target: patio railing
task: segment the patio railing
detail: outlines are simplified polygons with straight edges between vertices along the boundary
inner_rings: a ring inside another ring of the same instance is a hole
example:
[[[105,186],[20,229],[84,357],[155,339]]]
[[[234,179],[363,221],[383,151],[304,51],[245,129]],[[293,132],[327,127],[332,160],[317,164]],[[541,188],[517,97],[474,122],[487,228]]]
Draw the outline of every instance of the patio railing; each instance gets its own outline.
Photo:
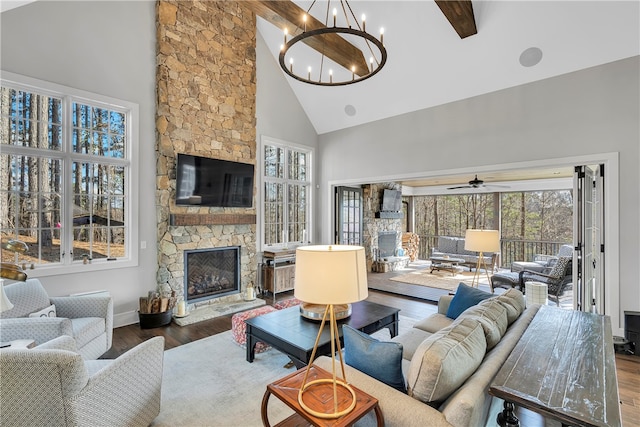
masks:
[[[533,261],[535,254],[556,255],[561,246],[568,242],[550,241],[522,240],[514,239],[501,239],[500,268],[510,268],[512,262],[517,261]],[[437,248],[438,240],[438,236],[428,235],[420,235],[420,242],[418,258],[425,260],[429,258],[433,248]]]

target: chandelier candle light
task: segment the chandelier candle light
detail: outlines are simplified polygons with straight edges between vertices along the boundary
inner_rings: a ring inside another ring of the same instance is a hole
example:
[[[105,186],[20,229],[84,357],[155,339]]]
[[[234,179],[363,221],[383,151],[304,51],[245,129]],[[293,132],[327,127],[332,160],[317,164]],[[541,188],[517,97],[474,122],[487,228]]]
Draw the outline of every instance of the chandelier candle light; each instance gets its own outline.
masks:
[[[289,29],[284,28],[284,43],[281,47],[279,58],[280,65],[286,74],[299,81],[315,85],[326,86],[338,86],[351,84],[365,80],[379,72],[386,63],[387,54],[383,41],[384,28],[380,28],[380,35],[379,39],[366,32],[365,15],[363,14],[359,22],[347,0],[338,0],[343,13],[344,26],[338,25],[338,8],[332,8],[332,26],[329,25],[329,12],[332,0],[328,0],[324,25],[309,14],[316,2],[314,0],[306,13],[301,17],[301,22],[298,27],[303,32],[289,39]],[[309,46],[309,50],[317,52],[316,56],[319,66],[315,72],[311,65],[306,66],[306,73],[303,72],[305,66],[294,67],[294,60],[290,53],[288,61],[287,54],[293,47],[298,48],[303,43]],[[340,75],[331,68],[325,66],[325,60],[336,59],[327,52],[340,50],[341,57],[345,55],[352,56],[345,60],[351,63],[334,63],[338,67],[345,68],[347,72]],[[368,66],[363,52],[369,52],[369,62]],[[345,45],[349,47],[348,52],[343,52]]]
[[[339,333],[335,311],[338,306],[364,300],[368,295],[366,264],[364,247],[347,245],[321,245],[297,247],[294,296],[305,303],[301,306],[301,312],[307,303],[325,305],[321,324],[298,396],[299,405],[308,413],[318,418],[331,419],[338,418],[349,413],[354,409],[356,402],[355,392],[346,380],[343,358],[341,350]],[[307,382],[310,368],[315,357],[318,345],[328,317],[331,337],[332,378],[319,379]],[[333,411],[328,413],[319,412],[311,409],[304,403],[304,392],[313,387],[326,387],[328,383],[332,385],[333,403]],[[336,351],[339,356],[342,373],[341,379],[336,376]],[[350,394],[351,399],[338,399],[339,387],[341,397],[345,397],[345,391]]]
[[[487,266],[484,260],[484,252],[500,252],[500,238],[498,230],[467,229],[465,236],[465,250],[475,251],[478,252],[478,259],[474,276],[472,282],[472,286],[477,287],[479,286],[480,269],[483,268],[487,277],[488,282],[490,280]]]

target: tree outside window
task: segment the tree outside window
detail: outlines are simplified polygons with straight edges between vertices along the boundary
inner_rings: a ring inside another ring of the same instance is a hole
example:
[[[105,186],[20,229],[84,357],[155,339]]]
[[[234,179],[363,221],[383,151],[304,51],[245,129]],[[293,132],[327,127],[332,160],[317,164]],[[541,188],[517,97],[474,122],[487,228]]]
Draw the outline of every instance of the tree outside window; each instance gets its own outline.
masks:
[[[310,176],[311,151],[266,139],[263,145],[263,218],[262,222],[263,232],[263,246],[271,248],[284,248],[291,244],[307,243],[310,235],[310,211],[311,207],[310,192],[311,185]]]
[[[19,263],[23,267],[45,266],[49,267],[130,258],[129,241],[130,225],[127,220],[130,201],[130,178],[131,110],[92,100],[80,99],[66,93],[57,93],[2,80],[0,111],[0,231],[3,240],[16,239],[26,242],[30,250],[25,254],[17,254],[2,250],[2,261]]]

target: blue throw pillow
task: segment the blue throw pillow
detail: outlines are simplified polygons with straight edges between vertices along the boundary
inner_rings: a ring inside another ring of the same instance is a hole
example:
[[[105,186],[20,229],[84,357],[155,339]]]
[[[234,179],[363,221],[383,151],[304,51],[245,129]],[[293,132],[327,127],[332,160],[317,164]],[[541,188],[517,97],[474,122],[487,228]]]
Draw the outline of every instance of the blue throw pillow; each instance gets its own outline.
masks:
[[[374,378],[406,394],[406,387],[404,378],[402,372],[402,358],[403,348],[402,344],[394,342],[382,342],[374,338],[347,325],[343,325],[345,363]]]
[[[460,281],[456,292],[449,305],[446,316],[452,319],[456,319],[460,314],[470,307],[477,304],[482,300],[495,296],[492,294],[467,285]]]

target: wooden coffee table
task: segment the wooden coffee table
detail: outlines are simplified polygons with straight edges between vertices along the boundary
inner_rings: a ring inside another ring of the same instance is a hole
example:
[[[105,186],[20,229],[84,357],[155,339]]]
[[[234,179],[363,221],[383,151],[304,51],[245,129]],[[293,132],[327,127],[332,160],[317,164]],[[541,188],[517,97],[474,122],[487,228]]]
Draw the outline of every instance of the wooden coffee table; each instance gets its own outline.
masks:
[[[270,427],[267,410],[269,398],[272,394],[296,412],[278,424],[278,426],[299,426],[311,424],[315,426],[329,427],[350,426],[371,411],[375,411],[377,426],[383,426],[384,422],[382,413],[377,400],[356,387],[351,385],[356,394],[356,406],[351,412],[337,419],[321,419],[307,413],[300,405],[298,401],[298,393],[303,381],[306,368],[297,371],[273,383],[268,385],[262,401],[261,415],[264,426]],[[320,384],[305,392],[313,395],[309,399],[305,398],[305,404],[310,405],[311,409],[323,413],[331,413],[333,409],[333,399],[327,399],[327,396],[332,396],[332,384]],[[312,364],[309,374],[308,381],[324,378],[332,378],[331,373]],[[339,389],[338,393],[339,409],[342,409],[340,402],[346,407],[350,401],[351,395]]]
[[[299,306],[289,308],[269,313],[246,320],[246,358],[247,362],[253,362],[255,354],[255,344],[260,341],[264,342],[289,356],[297,368],[305,367],[309,362],[318,333],[320,322],[306,319],[300,315]],[[341,325],[346,324],[365,333],[370,334],[384,328],[389,328],[392,338],[398,334],[399,309],[365,301],[352,304],[352,313],[350,317],[338,322],[339,333],[342,341],[342,329]],[[318,347],[317,356],[331,354],[330,328],[325,325]]]

